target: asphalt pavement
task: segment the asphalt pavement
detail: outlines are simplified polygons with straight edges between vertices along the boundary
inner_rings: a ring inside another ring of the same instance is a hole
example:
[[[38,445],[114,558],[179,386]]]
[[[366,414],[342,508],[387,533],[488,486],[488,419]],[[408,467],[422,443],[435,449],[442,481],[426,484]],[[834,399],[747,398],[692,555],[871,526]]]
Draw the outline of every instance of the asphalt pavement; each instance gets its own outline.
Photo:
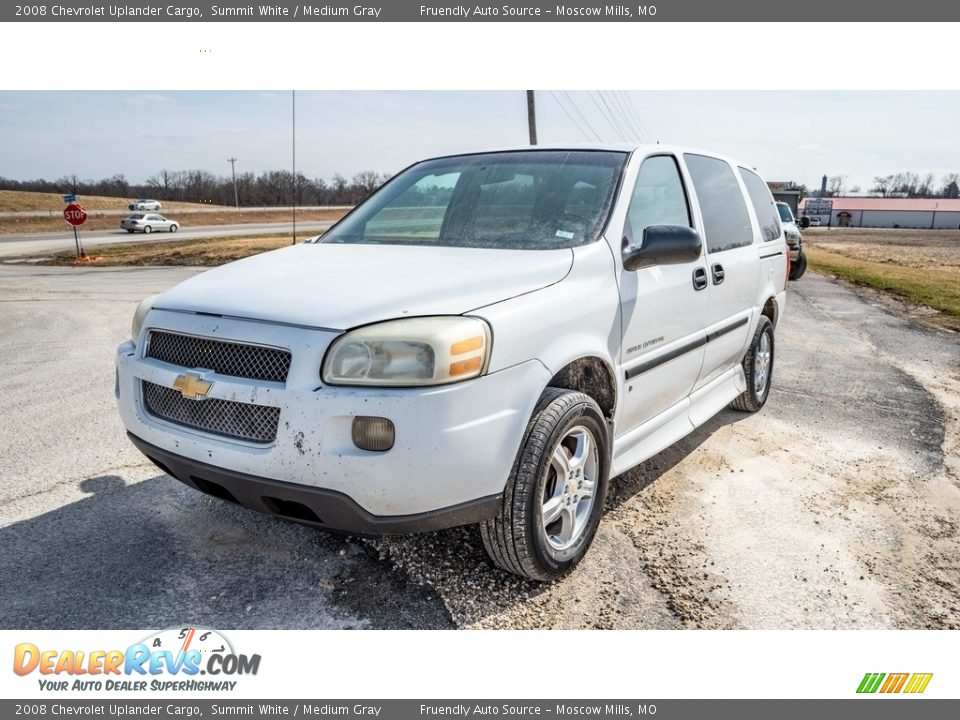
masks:
[[[224,628],[444,627],[553,628],[960,628],[960,338],[898,316],[880,299],[811,273],[790,286],[787,314],[778,328],[774,387],[765,409],[753,416],[726,410],[684,440],[614,481],[598,537],[586,560],[566,580],[546,586],[526,583],[490,567],[473,528],[373,541],[352,540],[255,513],[189,490],[153,467],[128,444],[113,399],[115,346],[126,338],[136,302],[198,272],[188,268],[54,268],[0,265],[0,562],[0,628],[163,627],[185,623]]]

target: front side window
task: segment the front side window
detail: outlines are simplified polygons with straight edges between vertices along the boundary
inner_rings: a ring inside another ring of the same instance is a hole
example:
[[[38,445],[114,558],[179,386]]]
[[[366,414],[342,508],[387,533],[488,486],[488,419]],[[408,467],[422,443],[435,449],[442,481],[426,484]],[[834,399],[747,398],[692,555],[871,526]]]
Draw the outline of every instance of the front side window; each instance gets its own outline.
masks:
[[[613,151],[564,151],[544,150],[480,154],[436,159],[417,164],[395,177],[322,238],[321,243],[401,244],[510,249],[556,249],[586,244],[597,239],[606,223],[627,154]]]
[[[689,210],[686,194],[675,159],[670,156],[655,156],[646,159],[640,169],[631,199],[624,230],[624,234],[631,246],[638,247],[642,244],[643,232],[647,227],[655,225],[674,225],[691,226]]]
[[[704,231],[708,252],[715,253],[753,244],[753,230],[743,195],[732,168],[727,162],[716,158],[686,153],[684,158],[692,179],[703,219]]]
[[[775,202],[767,185],[758,175],[747,169],[742,167],[738,169],[743,180],[758,220],[763,240],[769,242],[777,239],[781,236],[780,221],[780,216]]]

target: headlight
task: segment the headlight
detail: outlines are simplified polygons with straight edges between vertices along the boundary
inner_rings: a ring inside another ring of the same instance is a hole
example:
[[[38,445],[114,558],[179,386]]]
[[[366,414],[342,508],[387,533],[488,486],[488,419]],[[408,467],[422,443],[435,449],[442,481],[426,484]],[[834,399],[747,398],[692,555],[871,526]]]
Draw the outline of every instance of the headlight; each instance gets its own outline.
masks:
[[[131,330],[131,337],[135,344],[138,339],[143,326],[144,321],[148,313],[152,308],[154,303],[160,294],[147,297],[141,301],[136,310],[133,318]]]
[[[799,241],[799,237],[800,237],[799,233],[788,229],[785,233],[786,238],[788,242],[794,242]]]
[[[489,325],[480,319],[450,316],[394,320],[363,327],[345,334],[333,342],[327,353],[322,372],[323,382],[333,385],[394,386],[421,386],[445,384],[477,377],[486,370],[491,343]]]

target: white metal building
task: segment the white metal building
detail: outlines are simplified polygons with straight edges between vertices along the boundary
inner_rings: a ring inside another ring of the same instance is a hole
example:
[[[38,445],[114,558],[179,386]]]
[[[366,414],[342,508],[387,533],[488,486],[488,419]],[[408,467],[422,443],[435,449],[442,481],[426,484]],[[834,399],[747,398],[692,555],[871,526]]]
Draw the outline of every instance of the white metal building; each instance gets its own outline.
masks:
[[[804,199],[800,204],[800,214],[819,218],[820,226],[843,227],[906,228],[933,229],[960,229],[960,199],[925,199],[858,197],[838,197],[821,199]],[[811,209],[807,213],[808,203]]]

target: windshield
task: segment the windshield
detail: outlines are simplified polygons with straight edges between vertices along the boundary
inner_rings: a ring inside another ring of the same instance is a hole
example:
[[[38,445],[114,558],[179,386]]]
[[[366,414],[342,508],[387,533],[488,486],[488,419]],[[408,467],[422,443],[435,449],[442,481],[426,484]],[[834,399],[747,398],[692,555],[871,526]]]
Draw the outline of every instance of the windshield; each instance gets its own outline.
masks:
[[[551,249],[572,247],[595,241],[604,227],[627,153],[607,151],[571,151],[535,150],[471,155],[436,159],[417,164],[394,178],[319,240],[323,243],[399,244],[512,249]]]
[[[780,218],[782,222],[794,222],[794,218],[791,211],[790,206],[784,203],[777,203],[777,208],[779,212]]]

